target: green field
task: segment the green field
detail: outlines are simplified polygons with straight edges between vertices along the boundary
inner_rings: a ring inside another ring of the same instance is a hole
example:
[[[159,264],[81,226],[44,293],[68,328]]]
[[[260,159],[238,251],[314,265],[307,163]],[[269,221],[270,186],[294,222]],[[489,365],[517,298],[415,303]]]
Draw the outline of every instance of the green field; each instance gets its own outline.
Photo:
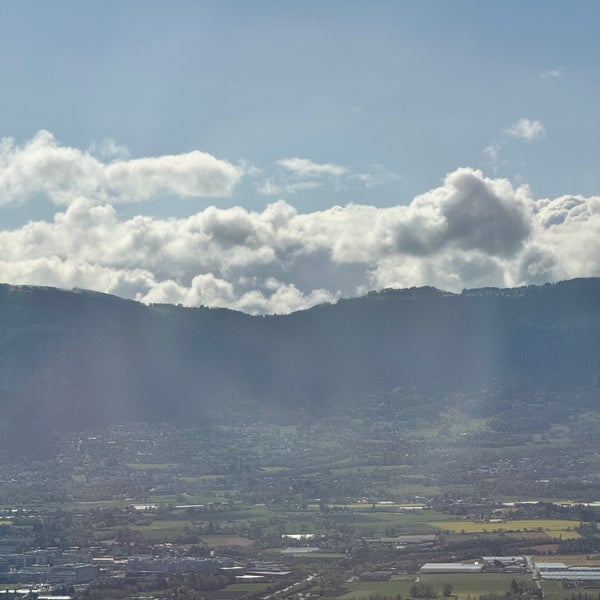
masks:
[[[412,534],[433,534],[440,531],[428,523],[426,518],[422,515],[391,513],[393,512],[360,512],[333,512],[317,515],[308,515],[304,518],[287,521],[285,528],[287,534],[308,533],[314,533],[326,529],[335,529],[342,526],[351,526],[357,529],[357,535],[376,536],[388,535],[391,527],[395,529],[393,535]]]
[[[201,539],[209,546],[218,548],[239,546],[240,547],[247,547],[252,545],[253,541],[248,538],[234,535],[201,535]]]
[[[421,581],[432,585],[440,596],[444,586],[449,583],[453,586],[453,594],[458,596],[458,600],[466,600],[467,597],[476,598],[480,595],[490,593],[503,594],[510,590],[512,580],[515,579],[519,583],[534,590],[535,584],[529,575],[522,575],[490,573],[474,573],[472,574],[429,574],[421,576]]]
[[[272,584],[268,582],[259,582],[255,583],[249,582],[248,583],[244,582],[245,583],[237,583],[227,586],[226,590],[229,592],[249,592],[258,593],[263,592]]]
[[[562,583],[563,582],[551,580],[542,580],[541,583],[544,595],[544,600],[561,600],[566,599],[570,600],[573,590],[568,590],[563,588]],[[589,590],[594,594],[595,590]]]
[[[172,470],[178,467],[175,463],[134,463],[128,463],[128,467],[135,470],[145,470],[143,471],[152,470]]]
[[[305,553],[297,553],[287,554],[285,558],[300,559],[311,559],[315,560],[336,559],[347,559],[346,555],[342,553],[326,552],[309,552]],[[279,548],[277,552],[281,554],[281,550]]]
[[[571,566],[582,566],[593,567],[600,566],[600,554],[572,554],[564,555],[556,554],[551,557],[551,562],[562,562]],[[544,562],[542,557],[536,557],[537,562]]]
[[[150,541],[172,541],[183,534],[186,527],[190,527],[192,523],[188,521],[172,520],[157,520],[148,525],[133,525],[129,528],[139,533],[146,539]]]
[[[347,592],[336,598],[347,600],[354,598],[358,600],[363,599],[368,599],[372,596],[378,595],[392,598],[396,598],[400,594],[405,598],[409,597],[409,591],[415,580],[374,582],[354,582],[345,584],[344,588]]]
[[[477,574],[454,574],[426,575],[420,576],[420,581],[432,586],[438,597],[442,597],[443,588],[447,584],[451,584],[453,589],[452,593],[459,600],[464,600],[477,598],[481,595],[491,593],[503,594],[510,590],[512,578],[525,587],[533,589],[535,585],[530,576],[525,575],[475,573]],[[398,581],[394,580],[377,582],[353,582],[345,584],[344,589],[347,590],[340,598],[347,600],[354,597],[358,600],[376,595],[396,598],[399,594],[404,598],[410,598],[410,590],[416,580],[412,578]]]
[[[205,483],[214,483],[222,481],[225,479],[224,475],[200,475],[198,476],[182,476],[180,479],[183,481],[190,483],[204,482]]]

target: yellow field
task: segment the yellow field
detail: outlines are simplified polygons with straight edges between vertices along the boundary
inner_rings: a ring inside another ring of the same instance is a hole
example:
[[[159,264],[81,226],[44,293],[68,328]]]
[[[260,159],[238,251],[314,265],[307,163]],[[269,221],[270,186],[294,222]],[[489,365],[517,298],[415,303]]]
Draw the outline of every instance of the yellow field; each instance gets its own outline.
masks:
[[[551,519],[534,519],[532,520],[523,520],[505,521],[497,523],[468,521],[464,520],[435,522],[431,524],[441,529],[456,533],[512,532],[543,532],[549,537],[557,539],[573,539],[581,537],[575,530],[580,524],[580,521],[575,520]]]

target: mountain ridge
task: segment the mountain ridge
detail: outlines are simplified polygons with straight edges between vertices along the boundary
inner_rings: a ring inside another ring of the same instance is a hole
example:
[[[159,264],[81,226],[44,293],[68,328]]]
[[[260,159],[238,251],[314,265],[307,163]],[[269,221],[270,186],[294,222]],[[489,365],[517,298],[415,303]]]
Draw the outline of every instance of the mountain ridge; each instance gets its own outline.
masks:
[[[526,408],[533,401],[578,395],[581,408],[599,399],[600,371],[600,277],[518,288],[481,288],[454,294],[429,287],[385,290],[285,315],[253,316],[223,308],[189,308],[163,304],[146,305],[107,294],[78,290],[0,284],[0,435],[11,443],[21,443],[18,433],[35,447],[52,431],[82,429],[119,421],[156,421],[210,423],[258,419],[296,420],[326,414],[367,415],[374,404],[388,406],[389,417],[429,415],[433,417],[458,397],[468,398],[468,410],[497,417],[516,405]]]

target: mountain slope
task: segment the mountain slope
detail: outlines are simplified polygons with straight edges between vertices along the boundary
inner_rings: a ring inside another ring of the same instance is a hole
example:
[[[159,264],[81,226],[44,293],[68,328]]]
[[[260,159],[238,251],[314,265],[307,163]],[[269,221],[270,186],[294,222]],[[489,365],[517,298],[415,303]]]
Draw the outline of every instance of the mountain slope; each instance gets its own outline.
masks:
[[[100,293],[0,285],[0,425],[4,439],[42,444],[46,431],[99,426],[121,420],[166,420],[176,422],[214,422],[250,418],[298,419],[317,414],[363,414],[383,402],[392,417],[399,411],[439,411],[457,393],[476,399],[476,409],[492,415],[541,397],[564,397],[574,390],[584,390],[584,403],[597,400],[600,378],[600,279],[580,279],[549,285],[508,290],[484,289],[450,294],[430,288],[385,291],[284,316],[254,317],[224,309],[186,308],[163,305],[147,306]]]

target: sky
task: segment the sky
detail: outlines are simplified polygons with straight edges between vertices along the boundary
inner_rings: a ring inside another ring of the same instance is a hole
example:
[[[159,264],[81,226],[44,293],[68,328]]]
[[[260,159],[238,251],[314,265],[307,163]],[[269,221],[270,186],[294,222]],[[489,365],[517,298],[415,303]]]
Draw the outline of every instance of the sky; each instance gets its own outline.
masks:
[[[0,282],[91,289],[141,301],[227,307],[255,314],[289,312],[382,288],[430,285],[451,291],[484,286],[509,287],[600,275],[600,43],[597,33],[600,5],[596,1],[361,1],[109,1],[104,2],[5,0],[0,7]]]

